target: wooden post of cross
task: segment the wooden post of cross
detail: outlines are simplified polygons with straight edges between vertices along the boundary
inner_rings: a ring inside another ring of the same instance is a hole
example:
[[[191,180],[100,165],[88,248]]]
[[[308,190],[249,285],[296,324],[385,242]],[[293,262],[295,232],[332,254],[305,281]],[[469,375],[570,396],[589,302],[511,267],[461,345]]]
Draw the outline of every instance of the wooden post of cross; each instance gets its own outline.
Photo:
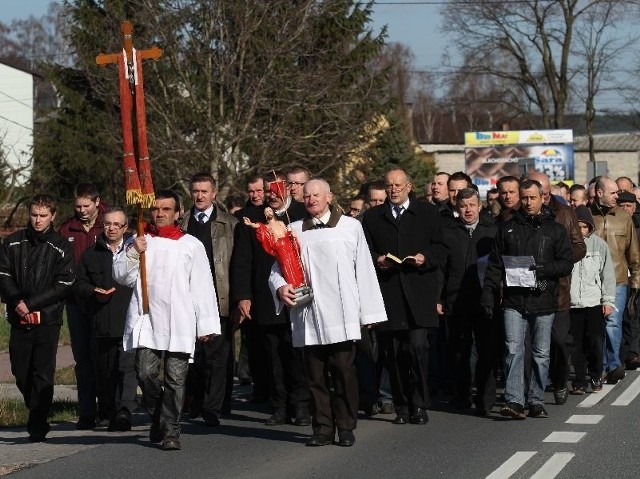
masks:
[[[125,186],[128,204],[137,204],[138,219],[137,232],[139,236],[144,235],[143,224],[143,205],[152,206],[153,190],[151,179],[149,158],[146,141],[146,124],[144,106],[144,94],[142,84],[142,74],[141,61],[147,59],[157,60],[163,53],[161,49],[155,46],[145,50],[134,50],[133,43],[133,26],[131,22],[126,21],[121,24],[121,30],[124,36],[124,59],[123,72],[119,71],[121,78],[127,77],[129,84],[128,93],[126,86],[120,89],[124,156]],[[149,303],[147,287],[146,261],[144,253],[140,255],[140,271],[143,311],[146,315],[149,311]],[[122,61],[123,52],[108,54],[99,54],[96,58],[97,65],[104,66],[111,64],[117,64]],[[138,135],[137,150],[133,141],[133,121],[135,121]]]

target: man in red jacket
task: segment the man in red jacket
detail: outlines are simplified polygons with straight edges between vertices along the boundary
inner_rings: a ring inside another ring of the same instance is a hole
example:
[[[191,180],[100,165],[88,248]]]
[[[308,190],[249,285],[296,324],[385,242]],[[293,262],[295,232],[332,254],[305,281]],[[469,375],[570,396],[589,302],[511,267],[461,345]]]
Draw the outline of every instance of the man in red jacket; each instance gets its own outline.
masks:
[[[67,321],[70,333],[72,350],[76,364],[75,371],[77,382],[79,409],[79,419],[76,425],[76,429],[81,430],[93,429],[96,425],[96,400],[95,365],[92,359],[92,348],[91,321],[88,313],[81,308],[74,298],[70,297],[66,306]],[[95,185],[91,183],[81,183],[76,186],[74,203],[75,215],[67,220],[62,224],[59,232],[73,247],[75,264],[77,265],[83,252],[95,244],[97,238],[102,234],[103,228],[105,204],[101,203],[99,194]]]

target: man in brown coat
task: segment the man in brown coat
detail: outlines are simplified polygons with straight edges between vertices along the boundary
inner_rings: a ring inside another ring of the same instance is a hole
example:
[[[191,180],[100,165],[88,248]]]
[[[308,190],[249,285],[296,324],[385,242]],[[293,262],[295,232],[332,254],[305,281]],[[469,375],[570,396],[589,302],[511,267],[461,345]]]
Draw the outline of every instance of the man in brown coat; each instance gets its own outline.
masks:
[[[620,350],[623,334],[623,313],[627,304],[634,305],[640,286],[640,249],[631,216],[616,204],[618,187],[614,180],[603,175],[595,181],[595,199],[590,208],[595,222],[595,233],[607,242],[613,259],[616,279],[616,295],[614,312],[606,318],[606,329],[605,348],[603,362],[607,383],[614,384],[625,376],[625,366],[622,361],[627,361],[631,367],[638,362],[636,358],[620,358]],[[624,321],[638,321],[638,315],[627,315]],[[625,331],[633,330],[633,325],[626,325]]]

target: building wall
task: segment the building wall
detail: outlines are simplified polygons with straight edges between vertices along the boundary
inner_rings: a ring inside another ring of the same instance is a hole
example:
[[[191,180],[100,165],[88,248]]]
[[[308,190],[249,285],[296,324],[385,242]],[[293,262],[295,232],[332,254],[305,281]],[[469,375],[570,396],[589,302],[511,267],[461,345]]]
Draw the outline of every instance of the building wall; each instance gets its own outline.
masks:
[[[12,169],[23,169],[17,180],[21,185],[28,179],[31,169],[33,145],[34,103],[33,94],[34,90],[33,75],[0,63],[0,143],[6,160]]]
[[[608,175],[615,179],[621,176],[626,176],[631,178],[636,184],[640,184],[639,172],[640,158],[640,152],[632,151],[606,152],[596,152],[596,161],[607,161]],[[432,157],[435,162],[437,171],[444,171],[449,173],[465,170],[464,157],[464,145],[420,145]],[[586,167],[589,156],[588,152],[582,151],[578,151],[574,153],[574,179],[576,183],[583,183],[588,182]]]

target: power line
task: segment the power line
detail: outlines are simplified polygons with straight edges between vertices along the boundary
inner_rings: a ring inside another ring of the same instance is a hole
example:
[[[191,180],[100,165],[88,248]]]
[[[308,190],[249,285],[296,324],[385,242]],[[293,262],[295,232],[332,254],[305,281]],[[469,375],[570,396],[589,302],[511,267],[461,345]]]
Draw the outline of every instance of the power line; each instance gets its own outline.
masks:
[[[29,131],[33,131],[33,128],[31,127],[26,126],[12,120],[3,116],[4,115],[0,115],[0,118],[5,120],[6,121],[23,128],[29,130]]]

